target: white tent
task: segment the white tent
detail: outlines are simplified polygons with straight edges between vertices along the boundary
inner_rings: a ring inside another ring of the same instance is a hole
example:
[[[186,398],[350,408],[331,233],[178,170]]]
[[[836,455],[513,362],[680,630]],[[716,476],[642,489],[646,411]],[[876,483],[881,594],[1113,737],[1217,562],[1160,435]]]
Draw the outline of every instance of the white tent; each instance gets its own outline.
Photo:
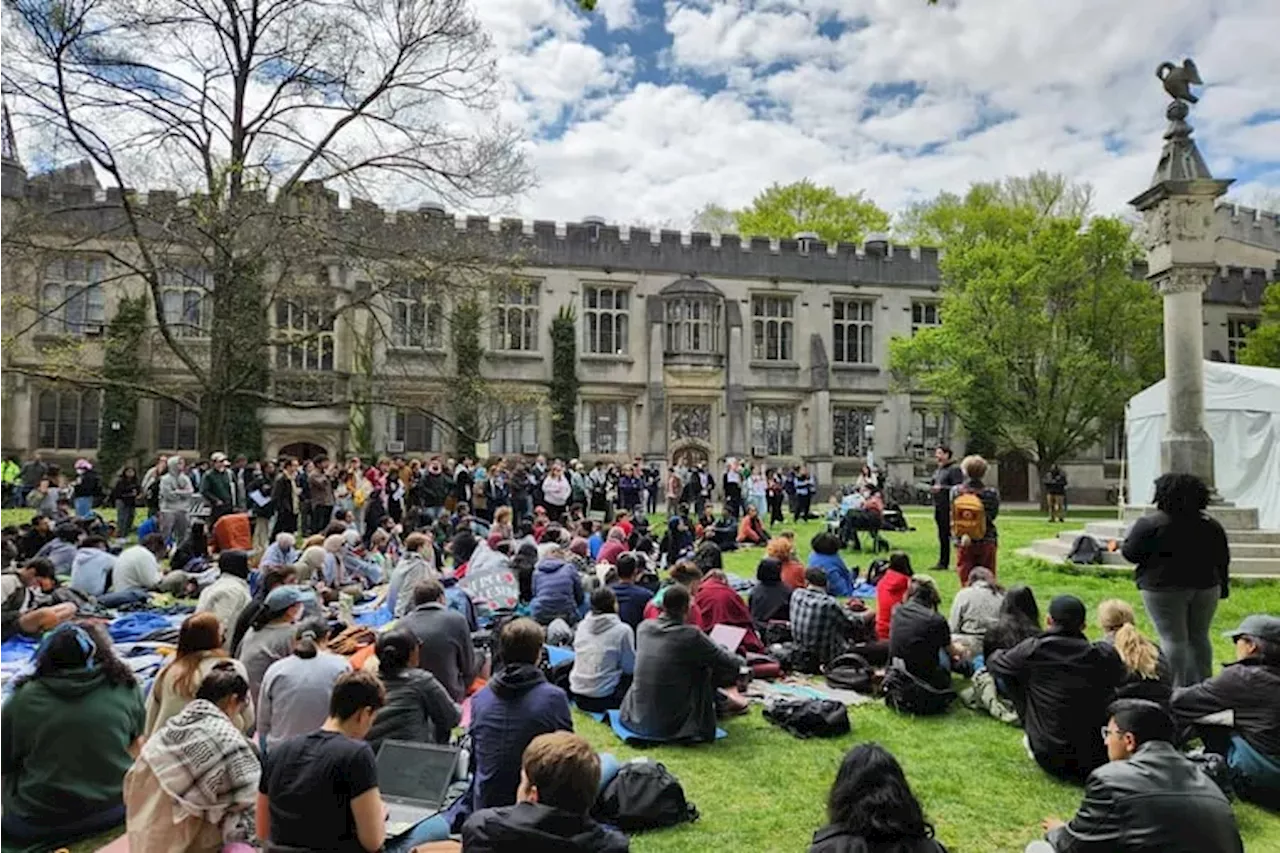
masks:
[[[1262,529],[1280,529],[1280,370],[1216,362],[1205,362],[1205,427],[1214,443],[1215,487],[1223,499],[1241,507],[1257,507]],[[1153,482],[1160,473],[1161,442],[1164,434],[1167,405],[1166,379],[1131,397],[1126,406],[1126,430],[1131,504],[1149,505],[1153,497]]]

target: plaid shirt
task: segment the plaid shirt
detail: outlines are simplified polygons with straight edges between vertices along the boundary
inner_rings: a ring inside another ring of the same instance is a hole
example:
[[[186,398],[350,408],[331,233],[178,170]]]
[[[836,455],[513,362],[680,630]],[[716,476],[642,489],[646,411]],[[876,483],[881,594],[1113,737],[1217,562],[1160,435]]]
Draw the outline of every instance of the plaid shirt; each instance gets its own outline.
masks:
[[[827,663],[845,651],[849,642],[849,634],[856,623],[857,617],[832,596],[816,590],[801,588],[793,593],[790,602],[790,614],[791,628],[794,640],[802,648],[817,654],[822,663]]]

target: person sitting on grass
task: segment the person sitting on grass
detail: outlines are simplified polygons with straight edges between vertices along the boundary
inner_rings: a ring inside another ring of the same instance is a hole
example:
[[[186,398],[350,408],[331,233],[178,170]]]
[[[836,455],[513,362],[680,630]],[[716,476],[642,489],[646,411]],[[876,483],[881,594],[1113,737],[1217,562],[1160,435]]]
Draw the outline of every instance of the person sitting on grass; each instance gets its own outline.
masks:
[[[375,754],[365,739],[377,714],[385,702],[385,691],[376,676],[365,671],[347,672],[334,684],[327,718],[320,730],[284,740],[268,753],[261,776],[256,808],[256,835],[268,848],[374,853],[382,848],[386,838],[386,810],[378,788]]]
[[[637,631],[636,665],[633,682],[622,703],[621,720],[626,727],[640,736],[667,742],[712,742],[715,737],[717,706],[727,713],[740,713],[747,708],[746,700],[735,694],[718,693],[715,688],[728,688],[734,685],[745,663],[744,659],[723,650],[695,625],[687,623],[691,599],[686,587],[675,585],[666,589],[662,602],[662,616],[656,620],[646,620]]]
[[[1250,615],[1228,634],[1235,645],[1236,661],[1226,665],[1218,675],[1196,685],[1175,690],[1171,702],[1172,711],[1180,724],[1195,726],[1207,749],[1225,756],[1236,789],[1242,798],[1272,809],[1280,809],[1280,617],[1268,615]]]
[[[256,706],[262,681],[268,668],[277,661],[292,654],[295,637],[294,625],[302,615],[304,605],[299,588],[290,586],[279,586],[268,595],[241,643],[237,657],[245,666],[250,684],[251,697]]]
[[[1040,847],[1054,853],[1138,853],[1152,850],[1167,853],[1242,853],[1243,847],[1231,804],[1214,781],[1177,750],[1175,725],[1168,712],[1157,703],[1140,699],[1122,699],[1110,704],[1105,739],[1109,761],[1088,776],[1083,802],[1069,823],[1051,818],[1043,821],[1047,844],[1027,846],[1030,853]]]
[[[82,534],[81,528],[77,524],[68,522],[58,525],[54,532],[54,537],[39,550],[35,557],[47,559],[53,564],[58,573],[66,575],[71,571],[77,551],[77,546]]]
[[[530,603],[530,615],[540,624],[547,625],[558,618],[571,625],[577,624],[579,616],[579,607],[585,602],[585,595],[580,575],[575,565],[567,559],[562,551],[558,550],[541,558],[535,568],[532,580],[533,597]]]
[[[208,674],[221,665],[228,664],[248,681],[247,671],[240,661],[229,658],[224,648],[224,629],[213,613],[195,613],[185,619],[180,627],[176,653],[172,659],[160,669],[147,696],[144,736],[149,737],[170,718],[178,714],[195,699],[199,688]],[[239,731],[248,733],[255,723],[254,704],[249,700],[237,706],[232,718]]]
[[[504,853],[508,851],[553,849],[570,853],[624,853],[629,850],[629,840],[625,835],[596,823],[590,817],[601,779],[601,759],[583,738],[568,732],[556,732],[539,736],[531,741],[521,757],[520,781],[515,805],[481,810],[473,814],[462,827],[462,846],[469,853]]]
[[[376,647],[379,677],[386,691],[386,702],[380,710],[366,739],[376,753],[385,739],[427,743],[447,743],[453,728],[458,725],[461,718],[460,708],[434,675],[420,667],[420,644],[412,632],[401,627],[379,634]]]
[[[626,535],[622,527],[615,525],[609,529],[604,543],[594,559],[598,563],[606,563],[610,565],[615,565],[619,556],[627,551]]]
[[[644,607],[644,620],[658,619],[662,613],[662,602],[667,592],[677,586],[681,586],[688,592],[691,603],[690,622],[696,625],[702,624],[701,618],[696,600],[697,591],[703,577],[703,570],[691,560],[683,560],[673,565],[669,572],[670,583],[658,590]]]
[[[799,589],[805,587],[805,566],[797,559],[793,532],[784,531],[768,541],[766,548],[766,556],[778,560],[782,566],[781,576],[783,583],[792,589]]]
[[[997,584],[993,574],[984,567],[976,567],[970,571],[969,584],[957,592],[950,609],[949,626],[954,640],[963,647],[967,656],[971,659],[981,653],[983,638],[987,632],[997,624],[1005,595],[1004,589]]]
[[[811,542],[811,552],[808,559],[808,567],[821,569],[827,574],[827,590],[829,594],[839,597],[850,597],[853,593],[856,579],[839,554],[841,544],[838,535],[824,531],[817,534]]]
[[[618,602],[613,589],[602,587],[593,592],[590,599],[590,613],[578,624],[573,645],[575,656],[570,676],[571,697],[580,709],[589,712],[602,712],[619,707],[631,683],[635,664],[635,641],[632,627],[621,621],[617,613]]]
[[[758,632],[764,631],[767,624],[774,621],[788,622],[790,618],[790,601],[793,591],[781,582],[781,564],[778,560],[766,557],[759,562],[757,568],[757,583],[749,593],[749,607]]]
[[[321,617],[311,617],[295,626],[293,653],[269,665],[262,680],[257,708],[258,732],[269,749],[285,739],[312,731],[322,725],[326,717],[333,686],[339,677],[351,670],[347,658],[327,651],[328,623]]]
[[[248,704],[248,682],[232,661],[223,659],[201,681],[194,700],[149,737],[138,758],[125,776],[123,789],[130,853],[171,853],[175,851],[217,851],[227,844],[248,842],[254,835],[252,820],[261,773],[258,756],[234,721]]]
[[[861,619],[827,592],[827,575],[821,568],[808,568],[805,573],[807,587],[793,591],[790,600],[790,619],[793,638],[798,647],[814,657],[819,664],[825,665],[848,650],[854,633],[861,624]]]
[[[1117,698],[1149,699],[1167,708],[1172,694],[1172,668],[1159,646],[1142,635],[1135,626],[1136,615],[1133,607],[1123,600],[1109,599],[1100,603],[1097,609],[1098,623],[1104,634],[1102,641],[1113,646],[1128,670],[1128,678],[1117,690]]]
[[[201,591],[197,604],[197,612],[213,612],[227,632],[233,631],[241,613],[251,604],[253,598],[248,581],[249,571],[249,553],[242,551],[223,551],[218,558],[219,575],[212,583]]]
[[[450,821],[454,832],[471,813],[483,809],[515,804],[519,782],[520,755],[536,736],[556,731],[574,731],[567,695],[562,689],[548,682],[538,664],[542,657],[545,639],[544,628],[532,619],[523,616],[508,623],[500,630],[497,642],[501,667],[481,690],[472,697],[470,730],[473,750],[472,766],[473,774],[469,790],[449,809]]]
[[[919,576],[911,580],[905,601],[895,609],[892,616],[889,646],[889,659],[902,659],[908,673],[940,690],[945,690],[951,686],[951,673],[949,662],[951,635],[946,619],[938,612],[941,597],[936,584],[930,576]]]
[[[746,511],[739,524],[736,539],[738,544],[746,546],[751,545],[762,546],[770,539],[760,518],[758,506],[753,502],[747,506]]]
[[[1032,589],[1024,584],[1015,584],[1007,590],[999,609],[995,625],[985,632],[982,642],[982,653],[984,660],[989,659],[995,651],[1013,648],[1024,640],[1039,636],[1042,632],[1039,607]]]
[[[101,536],[89,535],[81,541],[72,564],[68,586],[76,591],[95,598],[105,594],[116,559],[107,549],[107,540]]]
[[[1087,618],[1085,606],[1076,596],[1062,595],[1054,598],[1049,607],[1048,629],[1042,636],[1028,639],[1009,649],[995,652],[984,663],[1014,703],[1023,722],[1029,751],[1045,772],[1067,781],[1082,783],[1092,771],[1106,762],[1106,751],[1100,733],[1107,719],[1106,709],[1129,673],[1112,646],[1092,643],[1083,633]]]
[[[897,552],[890,555],[885,573],[876,585],[875,633],[877,641],[887,642],[890,636],[891,619],[893,611],[905,598],[910,582],[914,575],[909,557],[905,553]]]
[[[756,631],[754,621],[749,609],[739,593],[730,586],[727,575],[719,568],[705,574],[695,596],[698,615],[698,626],[708,634],[720,624],[741,628],[746,631],[735,652],[743,655],[764,652],[764,646]]]
[[[446,590],[441,580],[424,580],[412,589],[413,608],[400,622],[398,626],[413,633],[420,645],[420,667],[434,675],[455,702],[460,703],[466,698],[468,688],[480,670],[481,662],[477,661],[467,618],[462,614],[448,607]]]
[[[98,625],[62,623],[44,637],[34,656],[34,672],[17,677],[13,693],[0,712],[0,764],[4,769],[3,796],[0,809],[4,846],[50,850],[116,826],[125,820],[122,783],[140,748],[145,721],[142,695],[132,670],[112,652],[110,638]]]
[[[58,588],[56,570],[51,562],[43,558],[31,558],[14,573],[4,573],[0,578],[0,623],[4,640],[16,635],[36,637],[75,617],[78,610],[77,605],[71,602],[55,603],[50,594]]]
[[[946,853],[946,848],[934,839],[934,827],[926,820],[921,805],[912,792],[899,763],[887,750],[875,743],[863,743],[852,748],[843,758],[828,800],[828,825],[815,832],[809,853],[870,853],[876,851],[899,853]]]
[[[635,553],[627,553],[620,556],[616,565],[617,579],[610,587],[613,591],[617,600],[619,618],[634,630],[644,618],[645,607],[653,596],[652,592],[636,583],[636,576],[640,564]]]

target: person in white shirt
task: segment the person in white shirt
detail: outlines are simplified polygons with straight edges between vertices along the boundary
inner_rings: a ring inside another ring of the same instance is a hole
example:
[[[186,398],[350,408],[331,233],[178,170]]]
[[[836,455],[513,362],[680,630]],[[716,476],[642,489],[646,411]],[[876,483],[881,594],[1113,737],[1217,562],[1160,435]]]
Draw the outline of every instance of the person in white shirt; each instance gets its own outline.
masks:
[[[167,546],[163,534],[154,533],[148,535],[137,545],[124,549],[117,558],[112,571],[111,593],[120,592],[133,589],[153,590],[160,584],[161,575],[158,560],[167,554]]]
[[[224,628],[224,648],[229,650],[232,633],[241,613],[252,601],[252,596],[247,580],[249,570],[248,555],[245,551],[229,550],[220,553],[218,557],[219,577],[202,591],[198,600],[196,612],[213,612]]]

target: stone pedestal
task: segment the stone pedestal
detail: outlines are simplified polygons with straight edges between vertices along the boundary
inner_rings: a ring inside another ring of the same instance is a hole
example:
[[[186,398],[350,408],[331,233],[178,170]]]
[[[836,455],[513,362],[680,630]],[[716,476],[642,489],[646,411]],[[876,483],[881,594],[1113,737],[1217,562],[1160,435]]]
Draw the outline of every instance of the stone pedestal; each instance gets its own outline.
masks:
[[[1204,426],[1203,323],[1202,295],[1214,272],[1214,267],[1185,266],[1172,268],[1159,280],[1158,286],[1163,298],[1163,317],[1168,403],[1165,434],[1161,449],[1162,471],[1194,474],[1213,488],[1214,480],[1213,443]]]

